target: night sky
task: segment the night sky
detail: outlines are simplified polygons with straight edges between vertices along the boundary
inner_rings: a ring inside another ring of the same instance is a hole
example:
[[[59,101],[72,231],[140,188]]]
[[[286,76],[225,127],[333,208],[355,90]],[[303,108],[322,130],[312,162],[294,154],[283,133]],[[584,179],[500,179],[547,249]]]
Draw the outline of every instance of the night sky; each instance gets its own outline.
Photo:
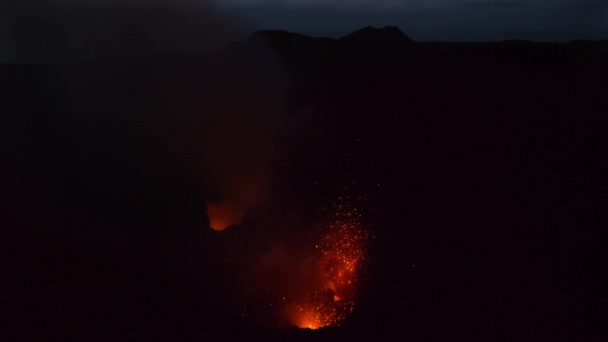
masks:
[[[160,48],[191,52],[193,42],[205,41],[204,49],[220,47],[231,41],[239,41],[258,29],[282,29],[317,36],[339,37],[365,26],[396,25],[416,41],[486,41],[515,39],[559,41],[608,38],[608,4],[602,0],[342,0],[335,1],[305,0],[228,0],[224,1],[184,0],[177,1],[157,0],[104,1],[94,0],[62,1],[26,0],[16,4],[0,3],[0,60],[25,62],[65,59],[57,56],[91,54],[97,58],[109,54],[126,54]],[[74,51],[74,47],[87,46],[87,52]]]
[[[338,0],[330,1],[308,0],[258,0],[254,1],[228,0],[229,7],[252,20],[254,24],[267,28],[278,28],[315,35],[332,36],[341,36],[363,26],[372,25],[378,26],[397,25],[415,40],[492,40],[514,39],[547,40],[596,39],[608,37],[607,5],[605,1],[587,0],[382,0]]]

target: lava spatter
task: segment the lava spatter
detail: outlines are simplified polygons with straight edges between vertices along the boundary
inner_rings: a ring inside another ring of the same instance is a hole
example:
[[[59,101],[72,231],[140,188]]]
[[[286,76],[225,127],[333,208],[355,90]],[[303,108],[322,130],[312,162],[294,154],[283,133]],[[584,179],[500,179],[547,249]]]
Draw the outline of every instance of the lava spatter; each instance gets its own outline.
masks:
[[[354,298],[359,280],[358,276],[364,260],[368,235],[362,224],[362,216],[353,203],[353,198],[346,196],[342,196],[334,204],[329,223],[321,226],[321,237],[316,247],[315,272],[316,286],[304,298],[294,301],[287,309],[287,316],[297,327],[315,329],[322,327],[340,325],[353,310],[355,305]]]

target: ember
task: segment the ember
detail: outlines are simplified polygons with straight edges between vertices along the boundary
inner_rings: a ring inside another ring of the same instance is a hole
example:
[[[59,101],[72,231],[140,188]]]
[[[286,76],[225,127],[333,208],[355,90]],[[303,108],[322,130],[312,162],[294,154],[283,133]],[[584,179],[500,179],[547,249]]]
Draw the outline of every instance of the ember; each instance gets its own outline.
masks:
[[[318,284],[316,290],[312,291],[302,300],[297,300],[288,307],[287,315],[292,323],[301,328],[315,329],[326,326],[340,325],[344,320],[354,309],[354,298],[358,281],[358,274],[364,260],[367,237],[367,232],[363,229],[361,221],[362,216],[353,205],[352,198],[344,196],[339,198],[334,205],[329,224],[322,227],[322,236],[319,242],[315,247],[317,252],[315,266],[317,274]]]

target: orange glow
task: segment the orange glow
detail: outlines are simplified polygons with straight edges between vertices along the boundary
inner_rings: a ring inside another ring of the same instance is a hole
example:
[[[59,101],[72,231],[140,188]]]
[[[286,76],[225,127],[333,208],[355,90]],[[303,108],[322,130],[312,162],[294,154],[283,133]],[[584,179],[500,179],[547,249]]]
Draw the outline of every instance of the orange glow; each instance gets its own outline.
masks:
[[[233,225],[239,224],[242,220],[246,213],[247,209],[243,207],[233,204],[229,202],[225,201],[220,203],[207,203],[207,211],[210,223],[211,228],[215,230],[220,231],[225,229]]]
[[[295,318],[295,323],[297,327],[305,329],[307,328],[310,329],[315,330],[325,325],[321,320],[320,316],[313,310],[309,310],[312,308],[298,308],[299,313],[296,313]]]
[[[219,192],[222,200],[207,202],[207,212],[209,219],[211,228],[219,231],[223,230],[231,226],[240,224],[246,215],[263,197],[265,182],[265,174],[264,164],[259,161],[258,165],[250,165],[249,172],[245,175],[232,175],[230,178],[230,183],[219,187]]]
[[[309,292],[306,297],[295,301],[288,309],[287,315],[294,324],[301,328],[315,329],[326,326],[340,325],[354,309],[354,298],[358,281],[358,273],[364,261],[367,235],[361,224],[361,215],[353,206],[349,197],[340,197],[334,206],[334,211],[331,218],[331,223],[323,228],[323,234],[320,242],[316,245],[317,255],[315,266],[316,270],[317,287]]]

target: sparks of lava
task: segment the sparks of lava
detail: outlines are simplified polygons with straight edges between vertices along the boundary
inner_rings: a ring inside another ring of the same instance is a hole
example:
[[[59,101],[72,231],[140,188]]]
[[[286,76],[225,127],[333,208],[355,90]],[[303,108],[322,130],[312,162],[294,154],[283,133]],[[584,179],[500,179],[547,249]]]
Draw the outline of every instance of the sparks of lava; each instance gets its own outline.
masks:
[[[339,325],[354,310],[354,298],[358,282],[358,274],[365,257],[365,252],[368,235],[362,226],[360,212],[354,207],[352,198],[343,195],[334,204],[330,222],[322,228],[322,237],[316,246],[317,256],[315,265],[317,284],[317,288],[309,292],[307,297],[295,303],[289,309],[288,315],[293,323],[300,328],[316,329],[321,327]]]

